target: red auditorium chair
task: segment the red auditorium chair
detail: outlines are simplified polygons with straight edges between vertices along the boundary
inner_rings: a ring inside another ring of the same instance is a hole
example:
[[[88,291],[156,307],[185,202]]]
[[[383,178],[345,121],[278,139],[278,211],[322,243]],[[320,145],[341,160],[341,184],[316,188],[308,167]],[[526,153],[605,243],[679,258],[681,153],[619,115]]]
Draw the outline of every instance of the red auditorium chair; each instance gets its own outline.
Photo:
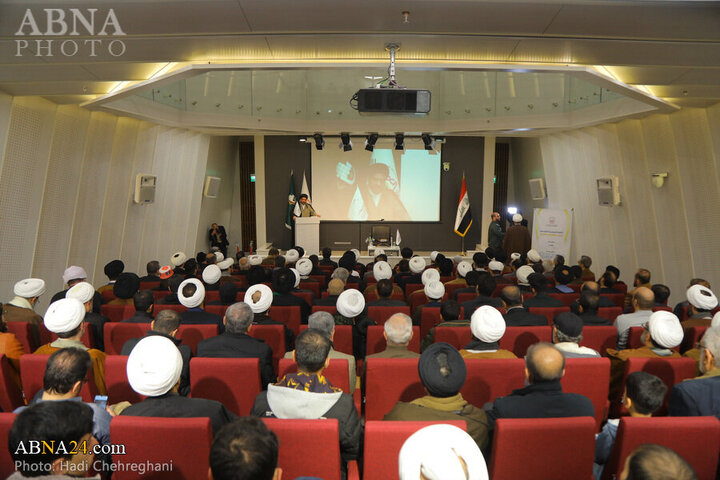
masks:
[[[108,404],[115,404],[123,401],[127,401],[133,404],[143,400],[145,396],[137,393],[131,387],[128,380],[126,371],[128,356],[118,355],[107,355],[105,362],[105,378],[108,395]]]
[[[209,457],[212,435],[210,419],[205,417],[191,418],[171,418],[116,416],[111,420],[110,431],[113,445],[125,445],[125,455],[113,455],[113,464],[168,464],[172,459],[171,470],[162,472],[152,471],[141,477],[156,480],[198,479],[207,478],[209,467]],[[113,480],[135,480],[139,478],[138,472],[127,469],[118,469],[113,475]]]
[[[386,307],[376,306],[371,306],[367,308],[368,314],[367,312],[368,317],[372,319],[379,325],[383,325],[386,320],[391,316],[396,313],[403,313],[410,316],[410,307],[406,306],[390,306]]]
[[[15,469],[14,462],[7,447],[8,436],[16,417],[16,414],[7,412],[0,412],[0,436],[3,440],[3,448],[0,448],[0,478],[6,478],[16,471]]]
[[[308,305],[312,305],[313,301],[313,293],[311,292],[295,291],[291,291],[290,293],[295,296],[301,298],[306,301]]]
[[[160,311],[165,310],[172,310],[177,312],[180,313],[187,311],[187,307],[183,305],[168,304],[166,305],[156,305],[153,311],[153,316],[156,316]]]
[[[411,294],[416,291],[425,289],[424,288],[424,286],[421,282],[420,284],[406,284],[404,289],[405,297],[405,298],[409,300]]]
[[[349,374],[348,359],[330,359],[330,363],[328,367],[323,370],[323,374],[333,386],[340,388],[346,393],[350,393],[349,384]],[[295,361],[291,359],[284,358],[280,360],[278,370],[278,378],[282,378],[285,374],[297,372],[297,365]]]
[[[400,358],[396,359],[378,358],[366,358],[365,415],[365,420],[381,420],[393,408],[397,401],[408,402],[427,395],[418,375],[418,358]]]
[[[457,294],[457,302],[460,304],[475,299],[478,295],[475,293],[466,292],[462,292]]]
[[[5,412],[11,412],[20,406],[25,404],[23,399],[22,392],[15,381],[15,372],[9,360],[3,353],[0,357],[0,408]]]
[[[341,480],[341,463],[339,437],[339,428],[337,419],[321,419],[315,420],[262,418],[267,426],[278,436],[279,444],[278,467],[282,469],[283,476],[291,479],[302,476],[318,477],[324,480]],[[348,463],[348,473],[347,480],[359,480],[359,474],[356,460]]]
[[[673,312],[673,311],[672,307],[668,306],[656,306],[652,308],[653,312],[660,311],[664,311]]]
[[[320,298],[321,285],[319,282],[305,281],[301,281],[298,286],[299,289],[304,290],[309,290],[312,292],[312,296],[310,298],[309,305],[312,305],[312,298]]]
[[[145,282],[140,282],[140,285],[139,290],[153,290],[159,287],[160,283],[160,281],[149,281]]]
[[[525,363],[523,359],[477,359],[467,358],[465,362],[467,369],[467,377],[461,392],[464,399],[479,408],[487,402],[492,401],[496,398],[510,394],[514,389],[524,388],[525,376]]]
[[[697,362],[691,358],[686,357],[676,358],[659,358],[637,357],[629,357],[625,366],[625,372],[623,380],[624,385],[628,375],[633,372],[642,371],[649,373],[658,377],[663,381],[668,388],[663,404],[655,414],[657,416],[663,416],[667,414],[668,401],[670,392],[674,385],[687,379],[696,377]]]
[[[170,294],[170,291],[166,290],[152,290],[154,301],[157,302]],[[157,305],[156,303],[155,308],[157,309],[161,309],[162,305]]]
[[[43,379],[46,365],[50,355],[32,354],[28,354],[20,357],[21,382],[25,396],[28,402],[34,397],[37,392],[43,389]],[[84,402],[94,402],[94,396],[98,394],[91,368],[88,372],[88,382],[84,383],[81,390],[81,396]]]
[[[384,333],[384,327],[380,325],[372,325],[368,327],[367,336],[367,342],[366,355],[370,355],[385,350],[387,343],[383,335]],[[408,349],[417,353],[420,353],[420,343],[421,339],[420,334],[420,328],[417,326],[413,326],[413,335],[408,346]]]
[[[553,325],[555,316],[560,313],[569,312],[570,310],[568,306],[562,307],[529,307],[530,314],[531,313],[537,314],[545,316],[549,325]]]
[[[235,414],[239,416],[249,415],[255,399],[261,390],[261,382],[259,366],[259,360],[255,358],[213,358],[193,357],[190,362],[191,397],[196,398],[204,398],[219,401]]]
[[[551,342],[552,338],[552,329],[548,326],[525,326],[521,327],[507,327],[503,336],[499,341],[500,348],[511,351],[519,358],[524,357],[530,345],[540,342]]]
[[[129,340],[133,338],[142,338],[150,328],[150,323],[134,323],[110,322],[105,324],[104,329],[104,337],[106,353],[109,355],[120,355],[123,345]]]
[[[80,340],[84,345],[90,348],[97,348],[92,328],[89,329],[87,325]],[[42,345],[53,342],[59,338],[56,334],[47,330],[44,325],[40,325],[39,327]]]
[[[601,297],[605,297],[609,299],[617,306],[621,308],[622,308],[624,304],[625,294],[623,293],[612,293],[610,294],[600,294]]]
[[[314,305],[311,308],[312,313],[314,313],[320,311],[325,311],[331,314],[331,315],[335,315],[337,312],[337,308],[336,306]]]
[[[452,345],[459,350],[461,349],[471,341],[472,337],[470,327],[439,327],[435,329],[434,342],[438,343],[443,342]]]
[[[618,306],[613,307],[604,307],[598,308],[598,316],[605,319],[609,320],[614,323],[617,316],[622,315],[622,307]]]
[[[419,306],[426,304],[428,300],[424,292],[419,292],[412,295],[410,300],[410,304],[411,312],[415,312]],[[443,303],[448,299],[448,295],[449,294],[445,293],[442,298]],[[435,308],[439,308],[439,306]]]
[[[203,300],[207,303],[208,302],[220,301],[219,290],[206,290],[205,294],[205,299]]]
[[[131,317],[135,313],[135,309],[133,305],[101,305],[101,315],[105,316],[112,322],[118,322]]]
[[[283,323],[289,327],[294,332],[296,336],[299,334],[299,329],[301,322],[301,314],[299,306],[272,306],[269,311],[269,315],[272,320],[278,321]]]
[[[437,424],[446,424],[453,425],[463,430],[467,431],[467,423],[463,420],[457,421],[444,421],[440,422],[422,421],[369,421],[365,423],[363,465],[363,478],[374,479],[389,478],[389,472],[398,472],[398,458],[400,450],[405,441],[413,434],[424,427]]]
[[[308,278],[317,281],[319,285],[321,290],[325,289],[327,285],[327,277],[324,275],[309,275]],[[319,298],[319,294],[317,297]]]
[[[602,355],[605,355],[607,348],[616,348],[617,344],[617,330],[615,326],[584,326],[582,332],[583,339],[579,345],[594,349]]]
[[[695,347],[695,346],[701,339],[708,327],[704,326],[695,326],[684,329],[684,337],[682,342],[680,346],[680,352],[684,353],[685,352]]]
[[[632,349],[641,348],[643,345],[642,339],[642,335],[644,331],[643,327],[631,327],[628,337],[627,344],[627,348]]]
[[[581,394],[590,399],[594,406],[597,432],[599,431],[603,421],[606,417],[609,405],[608,399],[610,376],[610,360],[606,358],[567,358],[565,368],[565,373],[561,381],[563,392]]]
[[[440,308],[423,308],[421,313],[420,330],[420,334],[421,338],[425,338],[425,337],[432,327],[442,322],[442,318],[440,312]]]
[[[333,346],[334,350],[351,355],[353,355],[352,332],[352,325],[336,325],[333,340]],[[309,327],[306,325],[300,325],[300,333]]]
[[[454,291],[463,288],[467,288],[467,284],[458,283],[456,284],[446,284],[445,286],[445,290],[448,296],[448,298],[453,298]]]
[[[229,306],[230,305],[206,305],[205,307],[205,311],[219,316],[224,317],[226,311]]]
[[[613,450],[604,469],[602,479],[607,480],[614,478],[619,478],[624,466],[626,457],[640,445],[648,443],[658,444],[672,449],[690,464],[694,469],[699,480],[713,480],[717,478],[718,454],[720,450],[720,421],[715,417],[669,417],[643,418],[621,417]]]
[[[17,321],[18,322],[6,322],[7,328],[7,332],[14,334],[17,339],[22,345],[25,352],[30,353],[34,352],[40,345],[37,345],[33,337],[30,323]]]
[[[591,417],[569,417],[563,418],[521,419],[501,418],[496,421],[489,469],[493,480],[525,480],[531,478],[535,480],[579,479],[591,479],[594,459],[596,423]]]
[[[276,372],[277,370],[279,360],[286,354],[286,347],[284,325],[252,325],[249,332],[249,336],[262,340],[270,347],[272,351],[273,367]]]
[[[178,330],[177,337],[178,339],[182,340],[183,344],[188,345],[195,356],[197,352],[197,344],[201,341],[218,335],[218,329],[217,325],[209,324],[181,324]]]
[[[113,289],[105,289],[101,294],[103,298],[103,303],[107,303],[117,298],[114,294]]]
[[[574,302],[579,299],[579,294],[573,293],[549,293],[548,295],[552,298],[559,300],[567,307],[568,307]]]

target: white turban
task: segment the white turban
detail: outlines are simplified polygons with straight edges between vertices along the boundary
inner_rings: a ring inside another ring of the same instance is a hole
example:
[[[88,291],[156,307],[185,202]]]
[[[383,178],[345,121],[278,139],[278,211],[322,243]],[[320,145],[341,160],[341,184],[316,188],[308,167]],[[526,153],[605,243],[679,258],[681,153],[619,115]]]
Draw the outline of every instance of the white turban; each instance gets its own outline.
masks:
[[[689,288],[686,293],[687,301],[697,309],[708,310],[714,309],[718,304],[717,298],[710,289],[702,285],[696,284]]]
[[[83,267],[77,266],[71,266],[66,268],[63,274],[62,278],[64,283],[66,284],[70,281],[76,279],[87,279],[87,274]]]
[[[19,297],[26,298],[31,298],[41,296],[46,290],[46,285],[44,280],[36,278],[29,278],[17,282],[14,286],[14,294]]]
[[[202,275],[203,281],[207,284],[212,285],[216,283],[220,280],[221,276],[221,270],[217,264],[211,264],[204,268]]]
[[[460,276],[464,278],[468,272],[469,273],[472,269],[472,264],[467,261],[463,261],[458,264],[457,268],[457,272]]]
[[[73,298],[78,300],[83,304],[93,299],[95,293],[95,289],[90,283],[86,282],[79,282],[69,289],[66,294],[66,298]]]
[[[219,261],[216,265],[222,270],[226,270],[230,268],[234,263],[234,259],[231,257],[229,257],[220,262]]]
[[[306,258],[301,258],[303,259],[298,260],[296,264],[296,268],[299,273],[303,276],[307,276],[311,273],[313,266],[312,261]]]
[[[430,259],[434,262],[435,261],[437,256],[440,253],[437,251],[432,251],[430,255]]]
[[[199,307],[203,303],[205,295],[205,290],[204,286],[200,280],[194,278],[190,278],[183,281],[179,286],[177,295],[181,304],[188,308],[192,308]],[[190,297],[185,297],[182,293],[183,288],[188,284],[192,284],[196,286],[196,292]]]
[[[513,222],[516,223],[520,223],[523,219],[522,215],[520,214],[514,214],[512,218]]]
[[[44,323],[46,328],[53,333],[63,333],[72,331],[78,327],[84,319],[86,313],[84,304],[74,298],[64,298],[52,303],[48,308],[44,317]]]
[[[176,267],[181,265],[184,264],[187,259],[187,257],[184,252],[179,251],[179,252],[174,253],[171,258],[171,264]]]
[[[504,268],[504,264],[501,262],[495,260],[491,260],[493,261],[490,261],[488,266],[491,271],[497,271],[502,272]]]
[[[225,258],[221,251],[217,251],[215,252],[216,262],[220,262],[224,260]]]
[[[250,255],[248,261],[251,266],[260,265],[262,264],[262,257],[259,255]]]
[[[542,259],[539,253],[536,249],[532,249],[527,252],[527,258],[532,262],[540,262]]]
[[[493,343],[498,341],[504,335],[506,328],[506,324],[504,319],[499,311],[491,306],[484,305],[477,308],[473,313],[471,317],[471,330],[473,335],[478,339],[487,343]]]
[[[170,391],[177,383],[181,374],[183,363],[179,348],[168,338],[154,335],[142,338],[132,350],[127,361],[126,374],[131,387],[137,393],[150,397],[155,397],[163,395]]]
[[[710,326],[711,328],[720,327],[720,312],[717,312],[713,317],[711,321],[711,325]]]
[[[410,270],[414,273],[420,273],[424,270],[426,266],[426,262],[424,258],[419,256],[415,256],[410,259],[409,264]]]
[[[338,312],[343,316],[347,318],[354,318],[361,314],[365,306],[365,300],[363,295],[356,289],[346,289],[338,297],[336,304]]]
[[[651,314],[648,323],[648,329],[652,339],[659,345],[668,349],[676,347],[682,342],[684,335],[683,329],[677,316],[670,312],[666,311],[658,311]]]
[[[521,256],[521,254],[519,253],[511,253],[510,257],[511,261],[514,261],[520,258]]]
[[[424,287],[424,292],[426,296],[430,299],[434,299],[435,300],[440,299],[444,296],[445,292],[445,287],[441,282],[437,281],[431,281],[426,283]]]
[[[423,285],[425,285],[431,282],[440,280],[440,275],[437,269],[428,269],[423,272],[421,276],[421,280]]]
[[[297,288],[299,284],[301,279],[301,275],[300,274],[296,268],[291,268],[288,270],[291,270],[295,277],[294,285],[293,288]]]
[[[354,254],[355,260],[355,262],[357,262],[359,257],[360,257],[360,251],[357,249],[351,249],[350,251]]]
[[[489,476],[486,463],[480,449],[470,435],[458,427],[446,424],[436,424],[422,428],[409,437],[404,443],[400,451],[398,461],[400,480],[418,480],[421,475],[428,480],[488,480]]]
[[[457,264],[461,263],[464,259],[464,257],[460,255],[457,255],[453,257],[453,260],[456,265]]]
[[[377,261],[373,266],[373,277],[378,281],[385,279],[390,279],[392,276],[392,268],[388,262],[382,261]]]
[[[297,250],[293,249],[288,249],[290,250],[287,250],[284,256],[286,260],[288,263],[292,263],[296,262],[299,258],[299,253]]]
[[[524,265],[517,269],[516,273],[517,279],[519,285],[525,285],[525,286],[529,285],[528,280],[528,276],[535,272],[531,266],[527,265]]]
[[[254,313],[263,313],[270,309],[273,299],[273,292],[267,285],[261,284],[257,284],[248,288],[244,297],[244,303],[248,304]],[[257,302],[254,302],[252,297],[256,292],[260,292],[261,295]]]

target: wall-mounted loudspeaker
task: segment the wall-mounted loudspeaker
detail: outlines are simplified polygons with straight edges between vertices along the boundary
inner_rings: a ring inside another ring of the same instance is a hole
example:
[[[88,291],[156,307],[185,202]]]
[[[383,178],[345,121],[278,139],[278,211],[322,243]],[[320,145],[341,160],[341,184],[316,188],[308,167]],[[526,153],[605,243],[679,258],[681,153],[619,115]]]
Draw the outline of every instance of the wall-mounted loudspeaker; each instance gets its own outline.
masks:
[[[154,202],[156,183],[157,177],[153,175],[137,174],[135,183],[134,202],[140,204],[148,204]]]
[[[221,179],[220,177],[207,176],[204,189],[204,196],[210,198],[217,198],[219,191],[220,187]]]
[[[543,178],[533,178],[529,179],[529,183],[531,196],[533,200],[542,200],[546,198],[546,195]]]
[[[621,204],[619,189],[619,180],[617,176],[610,176],[596,179],[597,185],[597,189],[598,201],[601,206],[617,206]]]

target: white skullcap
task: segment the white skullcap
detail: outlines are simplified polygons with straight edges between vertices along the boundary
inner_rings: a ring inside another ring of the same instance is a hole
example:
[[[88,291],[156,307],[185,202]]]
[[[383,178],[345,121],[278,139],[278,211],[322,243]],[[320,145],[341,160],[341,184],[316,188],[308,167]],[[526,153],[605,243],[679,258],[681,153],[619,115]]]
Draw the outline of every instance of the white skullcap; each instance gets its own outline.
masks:
[[[296,268],[300,275],[305,276],[309,275],[311,273],[313,266],[312,261],[307,258],[303,258],[298,260],[296,264]]]
[[[74,298],[64,298],[52,303],[48,308],[44,317],[44,323],[46,328],[53,333],[63,333],[72,331],[78,327],[84,319],[86,313],[84,304]]]
[[[357,249],[351,249],[350,251],[354,254],[355,260],[355,262],[357,262],[359,257],[360,257],[360,251]]]
[[[457,264],[461,263],[464,259],[464,257],[460,255],[457,255],[453,257],[453,260],[456,265]]]
[[[38,297],[46,292],[46,285],[44,280],[36,278],[29,278],[17,282],[14,286],[14,294],[19,297],[28,298]]]
[[[392,268],[388,262],[382,261],[377,261],[373,266],[373,277],[378,281],[385,279],[390,279],[392,276]]]
[[[336,304],[338,312],[343,316],[347,318],[354,318],[361,314],[365,306],[365,300],[363,295],[356,289],[346,289],[338,297]]]
[[[225,258],[225,256],[219,251],[217,251],[215,252],[216,262],[220,262],[224,260]]]
[[[506,328],[506,324],[504,319],[499,311],[491,306],[484,305],[477,308],[473,313],[471,317],[471,330],[473,335],[478,339],[487,343],[493,343],[498,341],[504,335]]]
[[[66,298],[73,298],[78,300],[83,304],[93,299],[95,293],[95,289],[90,283],[86,282],[79,282],[69,289],[66,293]]]
[[[529,285],[528,280],[528,276],[535,272],[531,266],[527,265],[524,265],[517,269],[516,273],[517,279],[519,285],[525,285],[525,286]]]
[[[421,281],[423,285],[425,285],[431,282],[440,280],[440,275],[437,269],[427,269],[422,273],[421,277]]]
[[[511,261],[514,261],[520,258],[521,256],[521,254],[519,253],[511,253],[510,257]]]
[[[424,287],[424,292],[426,296],[430,299],[438,300],[436,299],[442,299],[445,293],[445,286],[441,282],[437,281],[431,281],[426,283]]]
[[[697,284],[689,287],[686,293],[687,301],[696,308],[704,310],[713,310],[718,304],[717,298],[710,289],[702,285]]]
[[[404,443],[399,454],[398,463],[400,480],[416,480],[422,477],[428,480],[488,480],[489,476],[486,463],[480,449],[470,435],[456,426],[445,424],[436,424],[422,428],[409,437]]]
[[[301,279],[301,275],[300,274],[296,268],[291,268],[288,270],[291,270],[295,277],[294,285],[293,288],[297,288],[299,284]]]
[[[540,262],[542,259],[539,253],[536,249],[532,249],[527,252],[527,258],[532,262]]]
[[[502,272],[504,268],[504,264],[501,262],[495,260],[491,260],[493,261],[490,261],[488,266],[491,271],[498,271]]]
[[[293,249],[288,249],[290,250],[287,250],[284,256],[286,260],[286,262],[291,263],[292,263],[296,262],[299,258],[299,253],[297,250]]]
[[[384,249],[380,248],[376,248],[374,251],[374,255],[376,256],[380,255],[384,255],[385,253]]]
[[[514,214],[512,218],[513,222],[516,223],[520,223],[523,219],[522,215],[520,214]]]
[[[87,274],[83,267],[77,266],[69,266],[64,272],[62,278],[64,283],[66,284],[70,281],[76,279],[87,279]]]
[[[273,298],[273,292],[267,285],[261,284],[257,284],[248,288],[244,297],[244,303],[248,304],[254,313],[263,313],[270,309]],[[256,292],[260,292],[261,296],[256,303],[254,302],[252,297]]]
[[[190,278],[183,281],[179,286],[177,294],[179,300],[182,305],[188,308],[192,308],[199,307],[203,303],[205,295],[205,290],[204,286],[200,280],[194,278]],[[196,286],[196,292],[190,297],[185,297],[182,293],[183,288],[188,284],[192,284]]]
[[[668,349],[676,347],[682,342],[684,335],[683,329],[677,316],[670,312],[666,311],[658,311],[651,314],[648,321],[648,329],[652,339],[659,345]]]
[[[711,325],[710,326],[711,328],[720,327],[720,312],[716,312],[711,321]]]
[[[174,253],[171,258],[171,264],[176,267],[181,265],[184,264],[187,259],[187,257],[184,252],[179,251],[179,252]]]
[[[419,256],[415,256],[410,259],[409,264],[410,270],[414,273],[420,273],[424,270],[426,266],[426,262],[424,258]]]
[[[463,261],[458,264],[457,268],[457,272],[460,276],[464,278],[468,272],[469,273],[472,269],[472,264],[467,261]]]
[[[248,261],[251,266],[260,265],[262,264],[262,257],[259,255],[250,255],[248,259]]]
[[[202,274],[202,278],[205,283],[209,285],[213,285],[219,281],[221,277],[221,270],[217,264],[211,264],[204,268]]]
[[[157,335],[143,337],[132,350],[127,361],[126,373],[130,385],[135,392],[150,397],[155,397],[163,395],[170,391],[177,383],[181,374],[183,363],[179,348],[168,338]]]
[[[234,263],[234,259],[231,257],[229,257],[220,262],[219,261],[216,265],[222,270],[226,270],[230,268]]]
[[[437,251],[432,251],[430,255],[430,259],[434,262],[435,261],[437,256],[440,253]]]

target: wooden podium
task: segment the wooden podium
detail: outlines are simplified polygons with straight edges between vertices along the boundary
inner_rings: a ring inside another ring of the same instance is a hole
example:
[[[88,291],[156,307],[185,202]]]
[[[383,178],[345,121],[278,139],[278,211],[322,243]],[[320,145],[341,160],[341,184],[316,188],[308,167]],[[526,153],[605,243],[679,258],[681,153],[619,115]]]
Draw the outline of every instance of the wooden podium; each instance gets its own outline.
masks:
[[[302,247],[305,251],[305,255],[307,256],[315,254],[319,254],[319,229],[320,219],[316,216],[310,217],[297,217],[295,220],[295,244]]]

